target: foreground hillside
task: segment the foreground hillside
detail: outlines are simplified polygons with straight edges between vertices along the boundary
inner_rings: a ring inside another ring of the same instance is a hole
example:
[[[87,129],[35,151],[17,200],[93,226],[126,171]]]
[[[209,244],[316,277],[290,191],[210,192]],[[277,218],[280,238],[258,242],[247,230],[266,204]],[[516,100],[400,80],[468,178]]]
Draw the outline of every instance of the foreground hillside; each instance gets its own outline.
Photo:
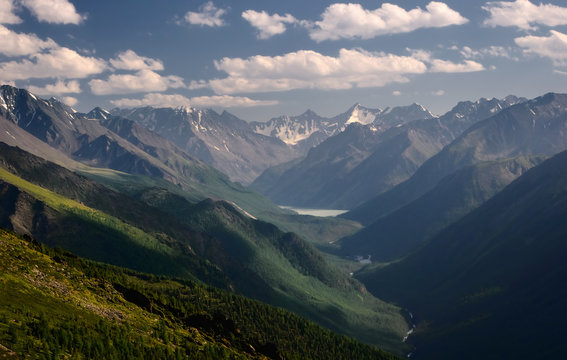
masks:
[[[152,188],[139,192],[135,199],[116,192],[88,179],[13,147],[0,144],[0,226],[33,236],[43,243],[64,248],[84,257],[141,271],[198,280],[286,308],[309,318],[335,331],[355,337],[360,340],[401,353],[408,347],[399,341],[408,328],[398,308],[373,297],[357,282],[327,262],[313,246],[291,233],[284,233],[272,225],[252,218],[227,202],[208,200],[195,204],[165,189]]]
[[[567,299],[565,280],[567,276],[567,225],[565,218],[567,211],[567,152],[562,152],[530,170],[484,204],[431,239],[423,248],[401,261],[380,269],[368,270],[358,276],[375,295],[397,302],[415,313],[418,324],[413,341],[420,359],[458,358],[463,359],[500,359],[504,358],[525,359],[536,358],[545,359],[562,358],[564,354],[564,326],[567,320],[564,309]]]
[[[293,314],[235,295],[191,282],[158,277],[85,261],[68,253],[49,249],[28,237],[24,239],[4,230],[0,229],[0,307],[0,358],[24,358],[169,359],[302,359],[308,358],[359,359],[394,359],[394,356],[323,329]]]

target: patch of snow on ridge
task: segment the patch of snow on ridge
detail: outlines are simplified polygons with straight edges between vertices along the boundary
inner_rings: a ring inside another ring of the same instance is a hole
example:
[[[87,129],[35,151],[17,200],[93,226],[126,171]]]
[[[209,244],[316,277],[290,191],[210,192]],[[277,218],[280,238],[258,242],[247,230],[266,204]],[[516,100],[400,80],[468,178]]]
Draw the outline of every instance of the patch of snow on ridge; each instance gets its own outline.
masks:
[[[278,138],[285,143],[289,145],[295,145],[301,141],[309,138],[312,134],[321,130],[316,121],[312,119],[293,121],[289,116],[285,116],[278,119],[273,119],[268,122],[267,123],[255,126],[254,131],[259,134]]]
[[[347,120],[346,125],[353,123],[359,123],[363,125],[367,125],[372,123],[376,120],[377,115],[372,112],[367,110],[368,109],[364,109],[357,105],[353,110],[351,117]]]

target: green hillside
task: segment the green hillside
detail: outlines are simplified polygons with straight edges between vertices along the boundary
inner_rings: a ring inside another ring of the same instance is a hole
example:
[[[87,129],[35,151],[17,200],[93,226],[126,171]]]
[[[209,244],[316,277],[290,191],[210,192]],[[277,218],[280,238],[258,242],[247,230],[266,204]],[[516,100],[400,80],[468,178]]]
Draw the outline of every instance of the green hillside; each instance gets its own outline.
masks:
[[[359,359],[394,359],[394,356],[323,329],[293,314],[230,293],[183,280],[169,279],[86,261],[63,251],[50,249],[28,238],[21,238],[0,228],[0,280],[0,357],[44,359],[60,358],[133,359],[304,359],[308,358]]]
[[[84,257],[147,272],[199,280],[283,307],[305,316],[333,330],[401,354],[408,348],[400,340],[408,328],[399,308],[385,303],[368,294],[362,286],[327,262],[313,246],[291,233],[285,233],[272,225],[249,217],[229,203],[209,200],[195,204],[164,189],[154,188],[137,193],[138,200],[112,191],[88,179],[17,149],[5,147],[0,163],[5,168],[0,168],[0,200],[3,205],[0,211],[0,225],[30,235],[47,244],[64,248]]]

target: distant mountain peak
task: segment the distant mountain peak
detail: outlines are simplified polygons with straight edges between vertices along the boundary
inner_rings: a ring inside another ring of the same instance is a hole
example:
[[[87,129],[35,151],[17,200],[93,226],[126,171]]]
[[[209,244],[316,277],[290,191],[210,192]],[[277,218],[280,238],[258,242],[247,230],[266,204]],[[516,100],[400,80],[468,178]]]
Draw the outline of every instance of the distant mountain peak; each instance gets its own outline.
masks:
[[[108,111],[100,107],[96,107],[93,109],[88,113],[86,115],[88,119],[105,120],[112,116],[112,114]]]
[[[307,109],[307,110],[299,116],[304,117],[320,117],[319,115],[312,110],[311,109]]]
[[[357,103],[347,111],[348,115],[350,112],[350,116],[344,125],[354,124],[352,123],[358,123],[364,125],[368,125],[373,123],[382,112],[382,109],[371,109],[364,107],[358,103]]]

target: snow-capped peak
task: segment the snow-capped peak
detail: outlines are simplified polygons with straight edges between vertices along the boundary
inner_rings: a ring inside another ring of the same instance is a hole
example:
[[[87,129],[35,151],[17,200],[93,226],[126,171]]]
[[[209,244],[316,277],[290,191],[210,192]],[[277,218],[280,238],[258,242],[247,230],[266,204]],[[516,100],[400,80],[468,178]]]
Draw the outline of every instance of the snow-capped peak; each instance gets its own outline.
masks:
[[[372,110],[374,109],[368,109],[363,107],[357,103],[352,107],[351,115],[347,121],[346,120],[345,126],[354,123],[359,123],[363,125],[368,125],[374,122],[379,114],[381,113],[381,109]]]

